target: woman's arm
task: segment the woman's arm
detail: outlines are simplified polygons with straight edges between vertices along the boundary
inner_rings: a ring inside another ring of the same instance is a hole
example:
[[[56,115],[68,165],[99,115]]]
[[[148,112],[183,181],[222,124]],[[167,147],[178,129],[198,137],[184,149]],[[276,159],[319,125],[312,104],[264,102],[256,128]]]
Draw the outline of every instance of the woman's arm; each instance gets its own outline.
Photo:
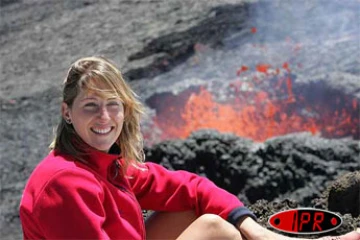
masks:
[[[24,231],[24,238],[31,239],[43,238],[50,239],[109,239],[109,237],[102,228],[105,221],[105,211],[103,207],[103,190],[101,186],[90,173],[86,174],[85,173],[74,169],[75,170],[62,170],[53,175],[36,199],[27,193],[26,202],[24,202],[20,209],[20,213]],[[34,226],[42,231],[36,235],[33,230]]]
[[[214,183],[207,179],[186,171],[170,171],[157,164],[147,162],[144,166],[145,170],[141,170],[133,168],[128,170],[129,181],[130,185],[136,196],[142,208],[157,211],[181,211],[194,210],[197,216],[207,213],[215,214],[220,216],[224,219],[228,219],[229,215],[235,215],[236,218],[243,215],[251,215],[251,212],[244,207],[237,197],[216,186]],[[242,211],[232,214],[234,209],[239,209]]]

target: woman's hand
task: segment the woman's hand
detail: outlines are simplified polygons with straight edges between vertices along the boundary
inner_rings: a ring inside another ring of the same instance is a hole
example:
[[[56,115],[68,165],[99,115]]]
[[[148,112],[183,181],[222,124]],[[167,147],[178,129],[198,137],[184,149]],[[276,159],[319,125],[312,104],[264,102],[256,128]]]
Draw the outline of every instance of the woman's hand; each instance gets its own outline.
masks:
[[[244,217],[244,218],[240,220],[237,226],[243,237],[243,239],[250,240],[306,240],[310,240],[312,239],[300,238],[294,238],[283,236],[274,232],[271,231],[263,227],[254,221],[252,218],[248,217]],[[316,240],[360,240],[360,229],[357,230],[340,236],[335,236],[323,237]]]

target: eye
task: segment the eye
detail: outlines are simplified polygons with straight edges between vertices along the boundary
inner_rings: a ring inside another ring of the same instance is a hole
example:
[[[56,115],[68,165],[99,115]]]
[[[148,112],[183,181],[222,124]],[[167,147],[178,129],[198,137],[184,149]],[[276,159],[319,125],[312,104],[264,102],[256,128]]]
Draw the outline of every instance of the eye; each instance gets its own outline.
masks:
[[[98,109],[98,105],[96,103],[92,102],[89,102],[85,104],[84,107],[86,110],[94,111]]]
[[[107,104],[107,106],[111,108],[111,109],[115,109],[117,110],[121,108],[122,107],[122,103],[119,101],[115,101],[115,100],[113,101],[109,101]]]
[[[87,103],[83,106],[88,107],[95,107],[98,105],[92,102],[89,103]]]

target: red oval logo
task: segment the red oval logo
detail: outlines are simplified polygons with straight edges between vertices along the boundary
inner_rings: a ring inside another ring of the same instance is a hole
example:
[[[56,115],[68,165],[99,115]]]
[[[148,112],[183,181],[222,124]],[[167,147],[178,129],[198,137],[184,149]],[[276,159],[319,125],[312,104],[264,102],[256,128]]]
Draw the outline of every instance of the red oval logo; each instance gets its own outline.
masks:
[[[341,217],[336,214],[329,211],[325,210],[310,208],[297,208],[283,211],[275,214],[269,217],[268,223],[274,228],[280,231],[288,233],[299,234],[315,234],[322,233],[334,230],[341,226],[342,221]]]

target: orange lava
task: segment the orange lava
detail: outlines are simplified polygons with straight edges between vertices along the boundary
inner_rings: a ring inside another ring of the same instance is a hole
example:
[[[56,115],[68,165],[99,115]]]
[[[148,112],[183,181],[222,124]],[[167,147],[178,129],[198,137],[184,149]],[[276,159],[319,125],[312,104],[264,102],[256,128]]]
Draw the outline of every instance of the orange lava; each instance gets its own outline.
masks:
[[[244,65],[242,66],[240,66],[242,67],[238,69],[236,73],[237,76],[241,75],[241,74],[249,69],[250,68]]]
[[[266,64],[259,64],[256,66],[256,70],[259,72],[261,72],[267,74],[270,67],[270,65]]]
[[[161,139],[178,138],[186,138],[194,131],[202,129],[215,129],[221,132],[230,132],[242,137],[249,138],[255,141],[262,142],[269,138],[295,132],[309,132],[314,135],[319,134],[323,136],[340,137],[351,135],[355,136],[359,131],[359,118],[354,117],[353,112],[359,112],[359,104],[357,99],[350,99],[349,104],[342,108],[344,99],[333,99],[332,106],[339,107],[336,111],[326,109],[320,104],[307,104],[304,96],[294,94],[292,80],[288,73],[283,76],[278,76],[272,89],[255,89],[263,81],[255,75],[252,82],[237,81],[229,84],[233,96],[228,96],[230,100],[223,102],[217,102],[213,94],[204,87],[187,93],[181,104],[168,102],[164,99],[166,105],[157,115],[154,119],[155,124],[162,132]],[[270,65],[264,64],[256,65],[256,71],[264,73],[267,77]],[[241,90],[242,83],[256,90],[254,91],[245,91]],[[285,62],[282,67],[286,72],[290,73],[289,63]],[[237,76],[250,68],[243,66],[237,72]],[[278,67],[275,74],[280,72]]]

